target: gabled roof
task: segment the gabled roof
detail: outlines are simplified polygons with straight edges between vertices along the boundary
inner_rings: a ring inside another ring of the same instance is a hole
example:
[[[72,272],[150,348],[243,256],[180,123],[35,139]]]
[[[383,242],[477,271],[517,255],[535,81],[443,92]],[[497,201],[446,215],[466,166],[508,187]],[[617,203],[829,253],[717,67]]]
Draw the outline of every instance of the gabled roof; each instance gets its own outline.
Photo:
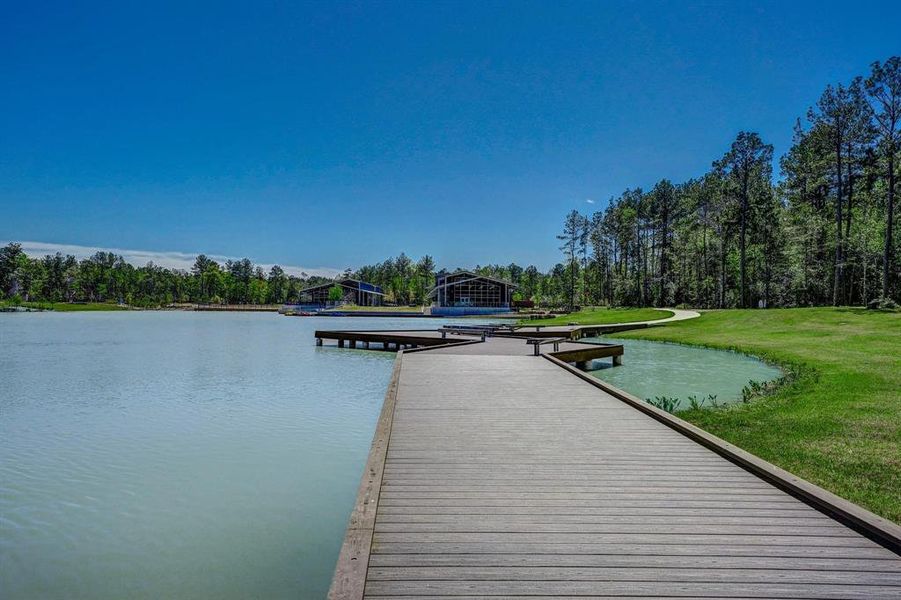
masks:
[[[436,294],[438,289],[444,287],[452,286],[462,282],[443,283],[449,277],[460,275],[468,275],[473,279],[482,279],[503,285],[513,289],[519,287],[510,282],[492,277],[482,275],[466,270],[458,270],[452,273],[447,273],[443,275],[439,275],[439,280],[443,282],[439,283],[432,287],[427,293],[427,297],[430,297]]]
[[[342,279],[328,282],[308,287],[300,290],[301,293],[326,288],[330,288],[336,285],[353,289],[358,289],[361,291],[378,295],[384,295],[382,292],[380,287],[370,283],[351,278],[344,278]],[[361,284],[372,288],[373,289],[368,289],[360,287]]]
[[[451,273],[447,273],[441,276],[442,279],[459,275],[469,275],[474,278],[489,280],[498,283],[512,287],[517,287],[516,285],[508,281],[488,276],[478,274],[472,271],[464,270],[460,269]]]

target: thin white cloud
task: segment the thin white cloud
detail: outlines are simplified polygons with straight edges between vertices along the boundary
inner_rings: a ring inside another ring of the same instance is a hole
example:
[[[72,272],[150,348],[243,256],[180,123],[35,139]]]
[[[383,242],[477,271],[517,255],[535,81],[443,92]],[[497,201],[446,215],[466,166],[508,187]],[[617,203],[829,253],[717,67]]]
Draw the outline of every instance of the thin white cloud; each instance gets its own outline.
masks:
[[[31,257],[38,257],[59,252],[65,255],[70,254],[79,259],[88,257],[99,251],[110,252],[122,256],[125,261],[136,266],[143,266],[152,261],[156,265],[171,269],[191,270],[197,254],[173,251],[162,251],[136,250],[87,246],[31,241],[20,242],[24,252]],[[342,274],[343,270],[327,267],[305,267],[285,265],[280,265],[288,275],[299,276],[303,273],[326,277],[334,277]],[[223,264],[226,260],[235,260],[239,258],[219,255],[206,255],[212,259]],[[272,267],[271,263],[255,263],[267,271]],[[0,246],[8,244],[8,241],[0,241]]]
[[[596,202],[593,199],[587,198],[586,201],[589,204],[593,204]]]

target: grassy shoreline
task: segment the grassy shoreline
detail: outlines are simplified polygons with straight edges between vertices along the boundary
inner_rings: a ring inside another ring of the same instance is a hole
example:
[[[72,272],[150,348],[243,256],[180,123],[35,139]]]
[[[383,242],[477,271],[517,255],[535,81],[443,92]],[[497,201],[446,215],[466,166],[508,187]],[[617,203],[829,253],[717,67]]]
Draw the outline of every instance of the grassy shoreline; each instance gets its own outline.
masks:
[[[643,308],[614,308],[601,307],[584,309],[580,311],[547,319],[533,320],[525,320],[521,322],[530,325],[566,325],[574,323],[580,325],[593,325],[645,321],[662,319],[672,316],[672,312],[665,309]]]
[[[734,404],[726,408],[679,411],[679,416],[732,443],[895,522],[901,522],[901,372],[901,313],[881,312],[849,308],[816,308],[810,309],[735,310],[706,312],[698,319],[671,323],[664,327],[619,333],[617,337],[663,341],[740,351],[777,365],[791,372],[784,385],[748,404]]]

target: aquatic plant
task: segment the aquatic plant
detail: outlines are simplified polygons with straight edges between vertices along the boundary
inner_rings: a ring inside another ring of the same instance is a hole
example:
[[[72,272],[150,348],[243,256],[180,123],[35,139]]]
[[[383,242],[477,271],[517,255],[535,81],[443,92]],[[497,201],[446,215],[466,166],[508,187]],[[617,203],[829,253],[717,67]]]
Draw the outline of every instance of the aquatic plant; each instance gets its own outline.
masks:
[[[708,394],[708,397],[699,399],[695,394],[688,397],[688,401],[689,405],[688,410],[699,410],[707,407],[716,409],[724,405],[717,402],[717,395],[713,394]]]
[[[662,396],[656,396],[653,401],[649,398],[645,399],[646,402],[660,409],[670,413],[674,413],[679,405],[679,400],[678,398]]]

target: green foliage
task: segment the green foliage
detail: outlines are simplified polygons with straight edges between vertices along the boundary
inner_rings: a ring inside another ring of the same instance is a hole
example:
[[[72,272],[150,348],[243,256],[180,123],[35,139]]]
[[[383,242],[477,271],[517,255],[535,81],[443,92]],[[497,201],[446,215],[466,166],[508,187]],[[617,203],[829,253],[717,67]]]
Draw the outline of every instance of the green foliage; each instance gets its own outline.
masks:
[[[897,300],[901,297],[899,244],[894,244],[900,224],[892,217],[901,147],[901,58],[895,57],[873,65],[870,78],[827,87],[804,124],[798,119],[793,145],[781,160],[781,182],[773,184],[772,164],[773,148],[753,132],[740,132],[724,155],[703,176],[676,185],[663,178],[652,190],[626,189],[603,210],[582,217],[576,210],[566,214],[560,239],[564,262],[553,269],[545,286],[557,304],[599,304],[635,306],[754,307],[761,306],[864,305],[878,295]]]
[[[339,302],[343,297],[343,292],[341,286],[336,284],[329,288],[328,295],[328,300],[332,302]]]
[[[248,259],[229,261],[223,266],[204,255],[198,256],[190,272],[162,268],[151,263],[139,268],[127,263],[121,257],[102,251],[80,261],[73,256],[65,256],[59,253],[36,259],[29,258],[22,252],[19,244],[12,243],[0,249],[0,298],[14,296],[20,304],[29,302],[52,303],[56,310],[93,304],[104,305],[124,303],[134,307],[149,308],[162,306],[175,302],[250,304],[280,303],[299,300],[300,289],[324,281],[319,277],[288,277],[280,267],[274,265],[267,275]]]
[[[870,309],[877,310],[895,310],[898,308],[898,304],[893,300],[889,298],[880,297],[873,300],[866,306]]]
[[[645,402],[669,413],[674,413],[679,406],[679,402],[678,398],[662,396],[658,396],[653,399],[645,399]]]
[[[718,403],[716,394],[709,394],[706,398],[697,399],[699,397],[692,395],[688,397],[688,404],[689,402],[688,410],[699,410],[706,407],[714,409],[720,408],[722,405]]]

